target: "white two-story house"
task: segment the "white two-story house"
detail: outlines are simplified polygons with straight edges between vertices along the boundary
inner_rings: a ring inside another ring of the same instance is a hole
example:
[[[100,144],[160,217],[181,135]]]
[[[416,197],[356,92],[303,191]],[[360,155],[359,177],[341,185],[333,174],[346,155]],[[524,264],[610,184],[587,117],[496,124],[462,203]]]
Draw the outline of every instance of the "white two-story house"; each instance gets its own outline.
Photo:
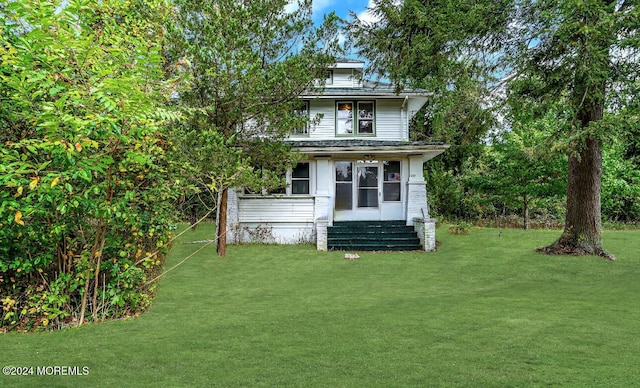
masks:
[[[248,194],[241,190],[230,191],[228,206],[228,242],[257,241],[283,243],[314,242],[319,250],[335,249],[362,250],[435,250],[435,221],[429,217],[426,186],[423,173],[423,164],[446,150],[448,146],[441,143],[413,142],[409,140],[409,124],[411,117],[428,101],[429,93],[407,89],[397,94],[391,86],[377,85],[361,80],[364,62],[344,60],[335,64],[327,73],[326,85],[322,92],[310,92],[302,97],[305,114],[321,119],[289,136],[294,148],[305,157],[287,176],[288,186],[284,193],[268,195]]]

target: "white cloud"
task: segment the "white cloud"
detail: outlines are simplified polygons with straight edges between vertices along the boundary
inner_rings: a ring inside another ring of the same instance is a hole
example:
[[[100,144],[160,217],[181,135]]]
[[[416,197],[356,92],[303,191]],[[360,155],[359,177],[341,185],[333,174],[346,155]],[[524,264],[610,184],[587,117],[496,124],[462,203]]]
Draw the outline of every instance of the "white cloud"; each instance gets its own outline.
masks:
[[[369,2],[366,9],[357,14],[358,18],[362,21],[366,23],[374,23],[378,21],[378,18],[373,15],[370,11],[369,8],[373,8],[374,4],[374,0],[369,0]]]
[[[294,12],[295,11],[299,8],[298,3],[297,1],[293,0],[291,2],[290,0],[287,6],[285,6],[285,12],[290,13]]]
[[[371,24],[375,23],[379,21],[379,17],[378,17],[374,15],[370,12],[370,8],[374,8],[374,0],[369,0],[369,2],[366,9],[365,9],[357,14],[358,18],[362,21],[366,23]],[[394,5],[399,6],[404,3],[404,0],[395,0],[393,1]]]

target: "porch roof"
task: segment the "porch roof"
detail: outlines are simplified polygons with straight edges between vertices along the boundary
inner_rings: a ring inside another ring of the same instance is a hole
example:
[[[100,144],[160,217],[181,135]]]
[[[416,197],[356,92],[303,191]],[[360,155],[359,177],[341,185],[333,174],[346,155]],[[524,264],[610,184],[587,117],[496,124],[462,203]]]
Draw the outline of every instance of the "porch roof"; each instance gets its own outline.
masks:
[[[336,139],[334,140],[291,140],[287,142],[292,145],[294,149],[311,157],[331,157],[335,156],[346,157],[362,157],[366,155],[377,156],[422,156],[423,161],[427,161],[444,152],[450,146],[444,143],[435,142],[395,141],[367,139]]]
[[[399,90],[391,84],[386,83],[363,80],[361,86],[353,87],[339,87],[327,86],[323,89],[317,90],[309,90],[301,97],[306,98],[325,98],[356,97],[379,98],[393,98],[418,97],[430,97],[433,93],[427,91],[422,89],[405,89]]]

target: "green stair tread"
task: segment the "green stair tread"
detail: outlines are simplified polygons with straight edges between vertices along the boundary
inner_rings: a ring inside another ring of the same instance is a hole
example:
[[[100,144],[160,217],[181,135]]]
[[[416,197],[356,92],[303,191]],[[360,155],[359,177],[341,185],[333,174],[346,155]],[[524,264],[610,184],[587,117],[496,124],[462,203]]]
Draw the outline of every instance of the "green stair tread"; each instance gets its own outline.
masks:
[[[405,220],[399,220],[395,221],[345,221],[335,222],[333,226],[328,227],[328,236],[327,244],[329,250],[373,251],[409,251],[422,250],[420,242],[415,231],[412,226],[407,226]]]

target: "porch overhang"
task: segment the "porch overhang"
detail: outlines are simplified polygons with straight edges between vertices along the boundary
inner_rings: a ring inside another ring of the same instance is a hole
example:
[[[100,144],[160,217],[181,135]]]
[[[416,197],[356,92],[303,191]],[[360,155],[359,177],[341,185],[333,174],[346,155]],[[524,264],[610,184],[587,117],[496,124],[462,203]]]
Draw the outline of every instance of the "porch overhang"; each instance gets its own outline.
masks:
[[[304,140],[288,141],[292,145],[294,150],[304,154],[311,158],[330,157],[353,158],[362,158],[368,156],[382,158],[380,157],[417,156],[421,156],[423,163],[439,155],[449,148],[449,145],[443,143],[431,142],[389,141],[358,139],[348,139],[346,140],[336,140],[324,141]]]

